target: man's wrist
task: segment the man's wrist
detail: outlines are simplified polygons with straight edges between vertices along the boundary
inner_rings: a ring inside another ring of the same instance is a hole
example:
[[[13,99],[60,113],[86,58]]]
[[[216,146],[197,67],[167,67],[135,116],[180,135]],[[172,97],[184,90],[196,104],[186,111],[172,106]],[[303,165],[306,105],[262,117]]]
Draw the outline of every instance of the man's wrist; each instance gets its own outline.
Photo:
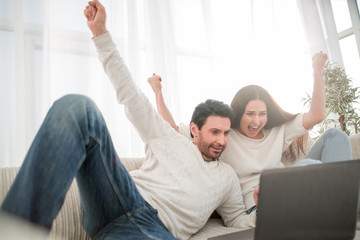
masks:
[[[100,36],[108,32],[106,28],[102,29],[100,29],[92,31],[93,37],[95,38]]]

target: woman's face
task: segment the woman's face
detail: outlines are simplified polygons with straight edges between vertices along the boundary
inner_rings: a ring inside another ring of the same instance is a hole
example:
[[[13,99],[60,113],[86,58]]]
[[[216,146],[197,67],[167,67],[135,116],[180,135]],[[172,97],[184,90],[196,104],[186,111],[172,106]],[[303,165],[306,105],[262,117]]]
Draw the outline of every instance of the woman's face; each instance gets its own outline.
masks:
[[[264,101],[260,100],[251,100],[246,106],[244,113],[240,121],[240,126],[238,130],[240,133],[250,138],[259,139],[263,137],[263,133],[261,132],[262,128],[266,125],[268,119],[267,116],[267,107]]]

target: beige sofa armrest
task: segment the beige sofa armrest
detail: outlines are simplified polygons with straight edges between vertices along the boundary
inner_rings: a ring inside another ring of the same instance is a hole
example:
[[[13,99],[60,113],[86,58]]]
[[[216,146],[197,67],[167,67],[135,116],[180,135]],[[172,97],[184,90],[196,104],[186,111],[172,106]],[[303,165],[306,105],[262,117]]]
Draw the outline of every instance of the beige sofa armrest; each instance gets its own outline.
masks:
[[[76,181],[73,181],[68,191],[62,208],[55,220],[52,228],[48,240],[58,240],[62,239],[73,240],[91,240],[87,236],[81,224],[80,219],[80,202],[77,184],[76,185]],[[0,205],[10,188],[19,170],[19,167],[13,167],[9,168],[0,168]]]
[[[10,188],[19,170],[19,167],[12,167],[8,168],[0,168],[0,204],[1,204],[6,195]]]
[[[353,159],[360,159],[360,133],[352,135],[350,135],[350,141],[352,148],[352,153]]]
[[[81,224],[80,217],[80,200],[78,191],[78,187],[76,181],[74,180],[71,185],[65,199],[64,205],[55,220],[50,234],[49,240],[67,239],[68,240],[89,240]],[[0,168],[0,205],[10,188],[19,170],[19,167],[14,167],[10,168]],[[143,162],[143,158],[127,158],[123,157],[125,158],[120,158],[121,162],[124,164],[125,168],[129,171],[140,168]]]
[[[144,159],[145,158],[138,158],[120,157],[120,160],[128,171],[132,171],[133,170],[138,169],[142,166]]]

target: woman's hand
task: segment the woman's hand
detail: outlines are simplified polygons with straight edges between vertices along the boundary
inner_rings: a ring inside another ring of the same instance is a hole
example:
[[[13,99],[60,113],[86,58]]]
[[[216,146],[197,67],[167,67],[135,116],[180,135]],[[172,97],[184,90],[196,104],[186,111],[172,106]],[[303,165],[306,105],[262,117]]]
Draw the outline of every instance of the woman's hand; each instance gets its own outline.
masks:
[[[319,71],[322,72],[323,69],[328,58],[327,54],[326,54],[321,51],[313,55],[312,60],[312,65],[315,71]]]
[[[162,81],[161,77],[157,75],[154,72],[152,76],[148,78],[148,82],[152,88],[156,96],[159,92],[160,94],[162,89],[161,81]]]
[[[314,86],[310,108],[308,112],[304,114],[302,123],[304,128],[308,130],[312,128],[317,124],[321,122],[325,119],[325,104],[326,98],[325,87],[325,83],[323,79],[323,69],[328,58],[327,54],[325,54],[321,51],[313,55],[312,60],[312,64],[314,71]]]
[[[256,206],[258,206],[259,194],[259,186],[255,187],[253,194],[253,196]]]

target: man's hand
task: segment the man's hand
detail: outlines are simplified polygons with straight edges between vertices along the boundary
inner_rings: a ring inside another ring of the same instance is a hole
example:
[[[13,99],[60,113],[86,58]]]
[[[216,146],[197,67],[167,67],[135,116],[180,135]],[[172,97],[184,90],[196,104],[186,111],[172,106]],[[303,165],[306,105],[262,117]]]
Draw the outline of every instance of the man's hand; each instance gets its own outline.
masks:
[[[152,88],[155,94],[155,95],[159,93],[161,93],[162,86],[161,83],[162,80],[160,76],[159,76],[154,73],[151,77],[148,78],[148,82]]]
[[[93,1],[88,2],[88,7],[87,5],[84,11],[84,14],[87,19],[87,23],[94,37],[100,36],[101,35],[107,32],[106,25],[106,14],[105,9],[101,3],[97,0],[93,0]]]

